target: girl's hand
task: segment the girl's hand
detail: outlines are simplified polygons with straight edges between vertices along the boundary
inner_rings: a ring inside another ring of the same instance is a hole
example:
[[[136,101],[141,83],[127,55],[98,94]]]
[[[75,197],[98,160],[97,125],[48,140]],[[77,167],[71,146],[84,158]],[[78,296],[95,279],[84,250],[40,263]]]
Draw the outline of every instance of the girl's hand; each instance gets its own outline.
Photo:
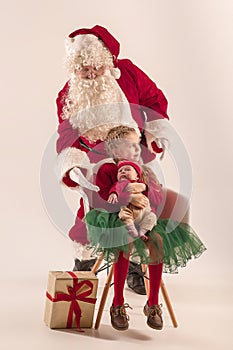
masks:
[[[124,221],[125,224],[132,224],[134,219],[133,217],[133,213],[129,208],[125,207],[122,207],[118,215],[121,220]]]
[[[127,191],[133,194],[138,193],[144,192],[146,189],[146,185],[143,183],[129,183],[126,188]]]
[[[111,193],[107,201],[109,203],[114,204],[118,202],[118,198],[116,193]]]
[[[146,207],[148,203],[148,198],[144,195],[140,193],[138,194],[131,194],[130,199],[130,203],[135,206],[139,208],[140,209],[142,209]]]

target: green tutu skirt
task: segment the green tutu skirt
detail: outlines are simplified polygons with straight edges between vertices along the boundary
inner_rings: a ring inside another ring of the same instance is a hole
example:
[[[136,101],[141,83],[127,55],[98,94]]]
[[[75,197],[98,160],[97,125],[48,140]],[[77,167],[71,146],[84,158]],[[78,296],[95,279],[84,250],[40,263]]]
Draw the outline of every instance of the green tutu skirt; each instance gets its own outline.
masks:
[[[140,238],[132,238],[129,234],[124,224],[119,218],[117,213],[110,213],[102,210],[94,209],[85,215],[85,220],[87,227],[89,242],[90,240],[89,248],[93,250],[93,254],[102,254],[105,260],[112,262],[117,260],[120,250],[130,254],[130,260],[140,263],[152,263],[147,244]],[[149,234],[149,238],[147,242],[151,241],[155,248],[157,258],[155,263],[163,262],[163,272],[170,273],[177,273],[179,267],[185,267],[188,261],[201,255],[207,249],[198,236],[191,227],[191,226],[185,223],[181,223],[167,219],[158,219],[156,225]]]

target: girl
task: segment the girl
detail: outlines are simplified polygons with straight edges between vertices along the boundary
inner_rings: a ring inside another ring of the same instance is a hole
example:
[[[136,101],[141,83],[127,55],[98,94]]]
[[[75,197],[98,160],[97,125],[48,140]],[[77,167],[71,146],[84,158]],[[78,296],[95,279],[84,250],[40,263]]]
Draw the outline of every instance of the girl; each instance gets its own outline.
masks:
[[[155,329],[163,329],[162,313],[158,298],[162,272],[177,272],[177,267],[186,265],[188,260],[199,255],[206,249],[198,237],[192,230],[190,226],[167,219],[158,219],[156,225],[150,232],[146,241],[139,239],[133,240],[124,224],[118,215],[121,207],[130,203],[140,209],[145,208],[149,200],[151,207],[154,212],[162,200],[162,189],[155,175],[149,168],[142,166],[142,175],[148,189],[148,200],[144,194],[127,191],[120,196],[117,203],[108,203],[109,191],[117,180],[118,162],[126,159],[137,163],[140,159],[140,140],[134,129],[126,126],[114,127],[109,131],[106,142],[108,152],[113,158],[114,163],[106,163],[101,166],[96,176],[96,185],[100,188],[99,197],[94,207],[99,209],[93,209],[85,216],[91,248],[92,246],[95,252],[103,254],[106,260],[114,263],[114,297],[110,312],[112,326],[118,330],[124,330],[128,328],[128,316],[125,310],[129,305],[124,303],[123,291],[129,264],[129,259],[139,258],[141,263],[147,263],[150,277],[150,290],[148,300],[143,310],[147,318],[147,325]],[[127,220],[127,211],[125,215]]]

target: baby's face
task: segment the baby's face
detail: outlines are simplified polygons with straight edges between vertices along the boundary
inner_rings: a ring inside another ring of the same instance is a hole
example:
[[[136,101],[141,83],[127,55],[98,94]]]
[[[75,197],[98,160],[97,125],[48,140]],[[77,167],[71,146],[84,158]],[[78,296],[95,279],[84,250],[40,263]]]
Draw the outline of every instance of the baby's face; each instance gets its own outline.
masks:
[[[140,139],[137,133],[135,132],[131,132],[123,138],[117,140],[115,147],[112,149],[112,153],[113,153],[115,158],[119,160],[126,160],[139,162],[141,152],[140,143]]]
[[[118,171],[117,175],[117,179],[118,181],[127,180],[138,180],[138,175],[136,171],[133,166],[129,165],[123,165]]]

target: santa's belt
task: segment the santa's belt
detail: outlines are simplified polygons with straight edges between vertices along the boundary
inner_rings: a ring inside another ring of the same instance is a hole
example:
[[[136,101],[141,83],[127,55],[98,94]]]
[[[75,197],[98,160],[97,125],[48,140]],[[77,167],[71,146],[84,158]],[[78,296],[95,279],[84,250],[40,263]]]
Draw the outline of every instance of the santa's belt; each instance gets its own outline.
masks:
[[[86,144],[85,143],[83,140],[79,139],[79,141],[81,145],[82,146],[92,152],[96,154],[103,155],[105,156],[106,154],[102,152],[100,152],[91,147]]]

